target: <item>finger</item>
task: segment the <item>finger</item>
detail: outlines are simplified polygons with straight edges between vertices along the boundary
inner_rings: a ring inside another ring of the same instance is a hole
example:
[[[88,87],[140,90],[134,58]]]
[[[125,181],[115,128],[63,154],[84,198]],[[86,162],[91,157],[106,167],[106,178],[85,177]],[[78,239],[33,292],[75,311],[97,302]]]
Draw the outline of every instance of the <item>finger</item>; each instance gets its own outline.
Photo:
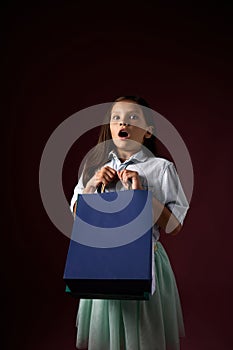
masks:
[[[110,172],[104,171],[101,175],[101,182],[102,182],[106,185],[111,182],[112,182],[115,177],[115,175],[114,175]]]
[[[125,172],[125,168],[124,170],[121,170],[117,172],[119,177],[122,177],[124,172]]]
[[[128,175],[127,173],[124,173],[122,177],[122,183],[126,189],[129,189],[131,185],[131,180]]]
[[[105,176],[102,174],[100,174],[97,178],[98,185],[102,183],[106,185],[110,182],[110,181],[106,175]]]
[[[112,168],[108,166],[104,167],[104,169],[105,169],[109,172],[114,175],[116,175],[116,170],[115,170]]]
[[[132,178],[133,174],[133,172],[132,171],[124,170],[123,174],[122,175],[124,181],[126,182],[130,179]]]
[[[125,180],[125,176],[126,170],[124,169],[125,170],[121,170],[118,175],[121,181],[124,182]]]
[[[128,181],[128,177],[129,175],[127,174],[131,173],[125,169],[121,171],[118,171],[118,175],[119,179],[123,182],[127,182]]]
[[[117,174],[120,180],[122,180],[122,176],[123,172],[122,170],[120,171],[118,171]]]
[[[101,182],[102,182],[106,185],[113,180],[112,179],[107,173],[104,173],[101,177]]]
[[[125,184],[127,181],[127,175],[126,171],[123,171],[122,175],[122,179]]]
[[[107,171],[105,171],[107,170],[103,168],[99,171],[98,171],[96,175],[98,178],[99,179],[101,180],[104,176],[109,176]]]
[[[106,174],[111,180],[116,176],[116,172],[114,172],[114,173],[110,171],[107,169],[106,168],[103,172],[103,176],[104,175]]]
[[[104,173],[101,169],[96,175],[96,181],[99,183],[103,182],[103,180],[110,182],[111,181],[111,177],[105,172]]]
[[[108,185],[108,184],[110,181],[104,177],[103,177],[101,181],[101,184],[102,182],[105,186]]]

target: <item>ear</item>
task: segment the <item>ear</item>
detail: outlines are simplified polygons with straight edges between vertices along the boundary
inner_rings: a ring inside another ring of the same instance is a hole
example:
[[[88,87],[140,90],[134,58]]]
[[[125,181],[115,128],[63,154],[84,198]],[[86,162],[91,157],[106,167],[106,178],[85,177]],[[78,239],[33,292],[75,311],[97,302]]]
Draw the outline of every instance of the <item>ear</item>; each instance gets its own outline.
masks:
[[[146,138],[150,138],[152,136],[153,130],[153,126],[149,126],[146,128],[146,132],[144,136]]]

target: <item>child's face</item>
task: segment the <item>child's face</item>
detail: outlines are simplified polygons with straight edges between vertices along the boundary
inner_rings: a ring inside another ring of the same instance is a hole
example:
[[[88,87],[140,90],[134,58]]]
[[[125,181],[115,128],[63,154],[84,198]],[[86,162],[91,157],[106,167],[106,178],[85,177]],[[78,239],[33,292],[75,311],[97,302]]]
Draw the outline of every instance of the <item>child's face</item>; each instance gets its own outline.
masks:
[[[150,131],[151,133],[150,127],[146,123],[141,107],[136,103],[125,100],[127,101],[116,102],[113,107],[111,112],[110,121],[110,129],[112,138],[114,143],[118,150],[133,152],[138,151],[143,143],[145,138],[151,137]]]

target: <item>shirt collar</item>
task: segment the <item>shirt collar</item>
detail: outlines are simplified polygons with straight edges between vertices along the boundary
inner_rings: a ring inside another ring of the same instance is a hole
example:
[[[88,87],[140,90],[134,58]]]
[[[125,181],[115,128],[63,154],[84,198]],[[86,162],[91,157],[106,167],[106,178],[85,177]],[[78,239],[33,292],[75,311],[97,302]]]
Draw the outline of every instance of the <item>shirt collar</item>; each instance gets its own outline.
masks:
[[[121,164],[127,163],[132,161],[132,163],[143,162],[145,162],[148,158],[148,157],[142,149],[141,150],[134,154],[128,159],[123,163]],[[114,150],[112,150],[109,154],[109,160],[113,158],[115,159],[119,159],[118,156]]]

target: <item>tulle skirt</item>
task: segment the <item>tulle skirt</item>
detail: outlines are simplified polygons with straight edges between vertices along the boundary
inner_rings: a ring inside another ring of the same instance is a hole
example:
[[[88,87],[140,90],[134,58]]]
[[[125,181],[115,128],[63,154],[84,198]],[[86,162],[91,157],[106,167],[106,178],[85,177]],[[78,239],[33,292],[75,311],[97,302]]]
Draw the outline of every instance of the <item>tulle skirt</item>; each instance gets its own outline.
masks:
[[[154,255],[155,259],[156,285],[156,291],[148,301],[108,300],[99,300],[81,299],[79,305],[77,317],[77,341],[76,345],[78,349],[99,350],[180,350],[179,338],[185,335],[182,312],[178,291],[174,275],[167,255],[161,243],[157,242],[157,248]]]

